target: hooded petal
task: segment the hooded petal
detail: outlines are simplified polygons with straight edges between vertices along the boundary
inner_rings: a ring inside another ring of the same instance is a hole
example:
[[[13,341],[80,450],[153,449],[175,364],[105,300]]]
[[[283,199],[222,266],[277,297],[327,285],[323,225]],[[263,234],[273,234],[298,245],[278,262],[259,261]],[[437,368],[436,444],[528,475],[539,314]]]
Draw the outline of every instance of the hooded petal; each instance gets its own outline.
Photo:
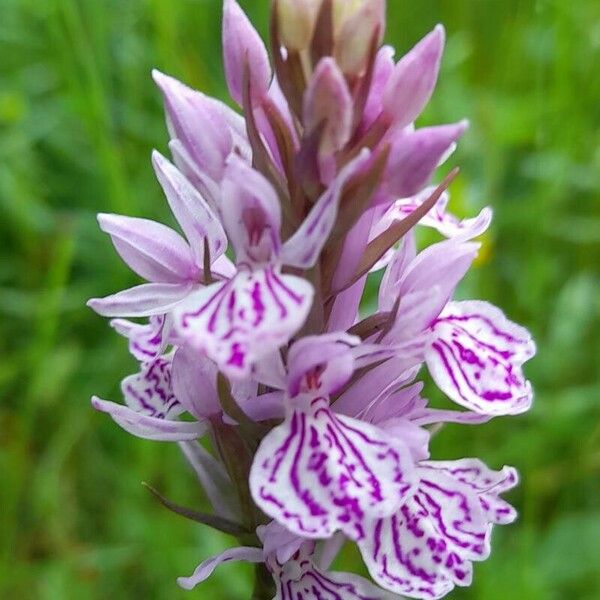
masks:
[[[198,270],[194,262],[191,249],[181,236],[168,227],[150,220],[109,214],[99,214],[98,219],[101,229],[110,235],[113,243],[120,256],[133,271],[148,281],[160,283],[179,283],[189,281],[198,276]]]
[[[457,403],[479,413],[494,415],[517,414],[528,410],[532,401],[532,389],[522,372],[521,365],[535,354],[535,345],[528,331],[507,319],[499,309],[485,302],[450,302],[432,325],[434,338],[427,354],[428,369],[439,388]]]
[[[280,243],[281,211],[278,197],[274,189],[265,177],[236,156],[232,156],[229,160],[222,186],[222,201],[221,210],[223,222],[235,251],[237,263],[246,263],[252,266],[271,262],[280,253]]]
[[[168,332],[170,328],[170,320],[164,315],[156,315],[149,318],[148,323],[142,324],[136,323],[122,319],[115,319],[111,320],[110,325],[120,334],[129,340],[129,352],[142,363],[156,358],[163,353],[167,344]]]
[[[393,592],[419,598],[441,598],[456,585],[463,586],[470,584],[472,576],[472,561],[484,560],[489,555],[491,523],[503,521],[508,505],[498,497],[498,493],[514,486],[517,474],[507,466],[500,472],[493,472],[475,458],[448,462],[420,462],[417,472],[420,482],[413,496],[393,517],[375,521],[366,540],[359,542],[359,547],[372,577],[378,583]]]
[[[207,428],[206,424],[202,422],[187,422],[149,416],[143,413],[137,412],[126,406],[103,400],[94,396],[92,400],[93,407],[98,411],[106,413],[125,430],[131,434],[144,439],[159,441],[183,441],[197,439],[203,436]]]
[[[321,139],[321,145],[320,150],[322,154],[328,156],[341,149],[348,141],[352,132],[353,108],[352,97],[344,76],[333,58],[325,57],[320,60],[316,68],[305,93],[303,110],[304,122],[308,135],[319,127],[324,127]]]
[[[180,141],[186,149],[198,169],[206,173],[213,179],[220,180],[225,164],[225,160],[234,148],[231,129],[225,117],[225,113],[233,111],[218,101],[190,88],[179,81],[154,69],[151,75],[163,94],[168,124],[171,137]]]
[[[197,292],[173,312],[176,331],[195,348],[204,350],[210,358],[214,360],[222,371],[233,378],[238,379],[249,375],[255,362],[285,344],[304,323],[312,302],[313,288],[306,280],[290,275],[281,275],[272,268],[250,272],[240,271],[231,281],[214,284]]]
[[[418,193],[427,183],[438,166],[442,158],[463,134],[468,125],[468,121],[462,121],[456,124],[422,128],[412,131],[404,131],[397,135],[392,141],[389,159],[387,165],[385,181],[386,188],[391,195],[402,198],[411,196]]]
[[[205,239],[209,249],[212,262],[227,250],[227,238],[224,230],[218,218],[204,199],[181,173],[165,158],[155,150],[152,155],[152,160],[157,177],[163,189],[170,207],[190,243],[197,267],[202,269],[203,263]]]
[[[343,168],[335,179],[315,204],[302,224],[294,234],[285,243],[282,249],[281,260],[284,264],[304,269],[308,269],[315,265],[323,248],[327,241],[337,218],[340,198],[345,185],[352,176],[365,165],[370,156],[370,152],[366,149],[356,158]]]
[[[268,92],[271,75],[268,55],[264,43],[239,5],[236,0],[225,0],[223,10],[223,30],[222,35],[225,73],[228,86],[231,96],[241,107],[243,103],[244,72],[248,66],[253,98],[258,99]]]
[[[329,334],[303,337],[290,348],[288,359],[288,376],[287,391],[290,397],[312,390],[321,395],[328,395],[333,393],[343,385],[353,375],[355,360],[351,350],[353,346],[360,344],[360,338],[340,332]]]
[[[397,127],[403,127],[413,122],[422,111],[432,95],[438,76],[445,38],[445,31],[441,25],[437,25],[434,30],[424,38],[408,53],[398,62],[393,73],[388,82],[383,97],[384,111],[394,118]]]
[[[166,314],[191,293],[194,287],[193,283],[183,284],[150,283],[137,286],[103,298],[96,298],[88,300],[87,305],[100,315],[107,317],[140,317]]]
[[[391,514],[400,504],[411,488],[412,465],[407,450],[380,430],[363,422],[333,414],[322,397],[313,399],[304,395],[296,401],[284,423],[272,430],[262,442],[255,456],[250,475],[250,488],[254,500],[264,512],[285,526],[289,531],[306,538],[328,538],[339,529],[354,541],[363,538],[365,520],[370,516]]]
[[[197,567],[192,575],[188,577],[179,577],[177,580],[179,586],[186,590],[190,590],[210,577],[216,568],[222,564],[229,562],[236,562],[241,561],[253,563],[260,563],[264,561],[262,549],[253,547],[237,547],[225,551],[219,555],[206,560]]]

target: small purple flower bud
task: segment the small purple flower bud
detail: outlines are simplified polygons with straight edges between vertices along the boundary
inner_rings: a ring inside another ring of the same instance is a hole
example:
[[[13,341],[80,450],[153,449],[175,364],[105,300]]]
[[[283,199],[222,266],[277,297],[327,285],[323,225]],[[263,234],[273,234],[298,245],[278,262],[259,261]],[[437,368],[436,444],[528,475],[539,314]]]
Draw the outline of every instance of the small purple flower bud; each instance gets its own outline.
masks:
[[[239,5],[236,0],[225,0],[223,10],[223,42],[224,62],[226,78],[231,96],[241,107],[243,103],[245,71],[248,67],[253,99],[257,99],[267,93],[272,75],[267,52],[262,40]]]
[[[324,127],[322,135],[320,152],[324,155],[330,155],[343,147],[349,139],[351,132],[353,108],[351,94],[343,75],[335,61],[330,57],[326,57],[319,62],[307,89],[304,100],[304,120],[307,131],[312,132],[320,126]]]
[[[445,32],[442,25],[438,25],[408,53],[398,62],[385,90],[383,100],[384,111],[393,119],[398,127],[406,126],[417,118],[429,100],[437,81],[445,37]]]

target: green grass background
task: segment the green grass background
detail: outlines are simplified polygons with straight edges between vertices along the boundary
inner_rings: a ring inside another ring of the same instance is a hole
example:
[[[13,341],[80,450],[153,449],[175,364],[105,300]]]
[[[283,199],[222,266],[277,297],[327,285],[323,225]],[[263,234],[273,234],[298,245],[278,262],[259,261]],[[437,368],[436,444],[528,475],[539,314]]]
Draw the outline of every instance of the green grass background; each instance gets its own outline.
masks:
[[[246,566],[225,566],[192,594],[178,590],[174,577],[191,572],[197,562],[232,543],[223,537],[162,510],[139,483],[145,479],[181,503],[203,506],[202,494],[174,446],[133,439],[88,406],[91,393],[118,400],[119,379],[136,368],[122,341],[84,305],[85,300],[136,283],[96,226],[95,212],[111,211],[170,220],[148,160],[152,147],[167,151],[160,98],[149,76],[153,65],[209,93],[225,98],[220,52],[220,1],[212,0],[0,0],[0,597],[20,600],[197,598],[232,600],[248,598],[251,572]],[[437,458],[480,456],[495,468],[507,463],[518,466],[524,482],[511,496],[521,515],[517,525],[496,530],[492,559],[476,567],[474,586],[451,597],[484,600],[597,600],[600,596],[600,296],[599,292],[600,226],[600,4],[594,0],[390,0],[388,39],[404,52],[439,21],[448,27],[448,44],[437,94],[420,123],[447,122],[469,116],[472,126],[451,162],[462,166],[462,176],[453,186],[453,206],[459,214],[470,215],[487,203],[494,205],[496,218],[477,265],[461,287],[460,295],[491,300],[533,331],[540,351],[527,369],[538,394],[531,413],[474,428],[447,426],[433,442]],[[241,2],[265,33],[268,1]],[[339,563],[345,569],[361,568],[356,554],[348,549]]]

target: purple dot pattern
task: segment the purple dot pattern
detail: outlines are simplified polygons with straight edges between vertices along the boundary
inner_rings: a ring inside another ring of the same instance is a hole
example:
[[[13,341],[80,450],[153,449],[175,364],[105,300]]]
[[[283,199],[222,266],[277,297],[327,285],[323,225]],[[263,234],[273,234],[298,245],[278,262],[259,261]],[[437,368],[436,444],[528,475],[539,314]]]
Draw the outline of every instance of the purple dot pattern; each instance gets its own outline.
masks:
[[[455,402],[478,413],[493,415],[519,414],[530,408],[533,396],[531,385],[525,378],[521,366],[535,354],[535,346],[528,331],[508,320],[499,309],[485,302],[468,301],[464,302],[450,302],[432,325],[433,340],[426,356],[427,367],[439,388]]]
[[[182,413],[183,409],[173,393],[171,379],[171,357],[160,357],[148,363],[142,365],[142,370],[138,373],[125,378],[122,383],[122,390],[126,405],[135,412],[159,419],[171,419]]]
[[[366,536],[365,524],[368,519],[390,515],[397,509],[410,490],[412,475],[409,452],[401,442],[397,442],[376,427],[354,419],[334,414],[329,408],[327,398],[300,397],[294,400],[294,407],[283,424],[272,430],[262,442],[255,457],[250,475],[250,488],[255,501],[264,512],[285,526],[289,531],[305,538],[328,538],[336,531],[343,531],[349,539],[360,540]]]
[[[231,280],[214,284],[197,292],[174,311],[174,325],[177,332],[186,342],[203,351],[216,362],[222,372],[235,379],[249,375],[255,362],[285,344],[302,325],[312,304],[313,287],[304,279],[290,275],[282,275],[273,267],[251,271],[242,270]]]
[[[369,537],[359,542],[360,551],[373,579],[388,590],[414,598],[431,599],[440,598],[448,593],[456,586],[469,586],[472,580],[472,561],[483,561],[489,556],[492,523],[510,523],[516,516],[515,510],[497,495],[517,485],[517,475],[513,468],[505,467],[500,471],[492,471],[476,458],[442,462],[427,461],[420,463],[417,469],[419,482],[410,498],[393,516],[373,521],[369,527]]]

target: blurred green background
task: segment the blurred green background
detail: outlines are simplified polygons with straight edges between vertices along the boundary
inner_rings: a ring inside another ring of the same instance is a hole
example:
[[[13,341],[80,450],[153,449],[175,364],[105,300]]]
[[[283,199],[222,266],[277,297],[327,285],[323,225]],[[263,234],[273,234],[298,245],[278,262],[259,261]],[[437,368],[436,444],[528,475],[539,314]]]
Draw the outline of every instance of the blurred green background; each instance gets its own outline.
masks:
[[[0,0],[0,597],[13,599],[198,598],[241,600],[249,596],[251,570],[243,566],[225,566],[192,594],[178,590],[174,577],[190,573],[199,561],[233,542],[161,509],[139,483],[145,479],[179,502],[202,507],[202,494],[174,446],[133,439],[88,406],[91,393],[118,400],[120,378],[136,369],[121,339],[84,305],[85,299],[117,290],[136,282],[96,226],[94,213],[103,211],[170,219],[148,160],[152,147],[167,151],[160,98],[149,77],[154,65],[211,94],[225,98],[220,52],[220,0]],[[478,263],[461,288],[461,295],[491,300],[534,332],[540,353],[526,369],[538,392],[534,409],[527,415],[473,428],[447,426],[433,442],[437,459],[477,455],[494,467],[514,463],[522,473],[523,483],[511,497],[521,513],[519,523],[496,531],[492,559],[476,568],[474,587],[450,597],[483,600],[597,600],[600,596],[600,203],[600,3],[595,0],[421,0],[390,0],[388,39],[403,53],[438,22],[446,24],[449,39],[438,90],[421,123],[448,122],[469,116],[472,126],[451,162],[462,166],[462,175],[453,186],[453,208],[467,216],[490,202],[497,216]],[[268,1],[241,2],[265,34]],[[341,559],[342,568],[360,568],[356,554],[348,550]]]

